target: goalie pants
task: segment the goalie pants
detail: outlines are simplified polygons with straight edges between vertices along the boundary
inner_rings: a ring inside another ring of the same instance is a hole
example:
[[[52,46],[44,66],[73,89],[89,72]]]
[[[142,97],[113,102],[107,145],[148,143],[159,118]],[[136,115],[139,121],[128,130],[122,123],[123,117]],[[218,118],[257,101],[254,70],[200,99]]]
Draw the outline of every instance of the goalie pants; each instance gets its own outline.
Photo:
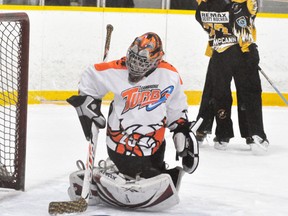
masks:
[[[118,169],[120,173],[127,175],[131,177],[135,178],[138,173],[141,177],[148,178],[161,174],[165,167],[164,159],[164,155],[166,144],[165,140],[164,140],[157,152],[150,156],[146,156],[140,157],[136,156],[132,156],[120,154],[112,150],[108,147],[108,153],[109,157],[114,163]]]
[[[198,131],[211,131],[214,117],[216,120],[216,128],[215,135],[219,138],[234,138],[233,125],[231,118],[232,95],[231,94],[231,82],[233,77],[235,83],[238,107],[238,115],[239,127],[241,136],[245,138],[253,135],[257,135],[266,140],[266,135],[263,128],[262,109],[262,103],[261,94],[262,92],[261,83],[257,66],[252,68],[247,65],[246,61],[239,45],[235,45],[220,53],[214,51],[212,56],[209,62],[204,89],[200,106],[198,117],[202,117],[204,120]]]

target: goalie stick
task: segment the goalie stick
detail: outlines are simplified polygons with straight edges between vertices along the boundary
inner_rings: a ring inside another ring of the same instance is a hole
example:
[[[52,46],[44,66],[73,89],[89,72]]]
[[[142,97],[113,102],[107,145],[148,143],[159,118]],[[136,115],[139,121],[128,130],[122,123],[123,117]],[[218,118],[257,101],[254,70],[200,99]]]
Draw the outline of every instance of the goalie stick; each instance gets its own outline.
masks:
[[[90,186],[92,183],[92,178],[94,163],[94,158],[95,160],[97,141],[99,132],[99,128],[93,123],[92,122],[91,132],[92,134],[90,140],[88,149],[88,153],[86,163],[86,167],[83,181],[83,185],[80,199],[75,201],[52,202],[49,205],[49,214],[55,215],[59,214],[70,213],[84,212],[87,208],[90,194]]]
[[[92,133],[89,144],[88,153],[86,164],[85,174],[84,177],[82,190],[80,199],[75,201],[50,202],[48,209],[49,214],[53,215],[69,213],[73,213],[82,212],[86,211],[88,204],[90,193],[90,186],[92,182],[92,176],[93,172],[94,160],[96,154],[97,138],[98,140],[99,129],[93,122],[92,124],[91,131]],[[107,32],[105,44],[105,48],[103,60],[104,62],[107,61],[108,54],[110,46],[111,37],[113,29],[113,26],[109,23],[106,27]]]
[[[107,60],[110,47],[111,38],[113,29],[113,26],[110,24],[109,23],[106,27],[106,38],[104,50],[103,62],[105,62]]]

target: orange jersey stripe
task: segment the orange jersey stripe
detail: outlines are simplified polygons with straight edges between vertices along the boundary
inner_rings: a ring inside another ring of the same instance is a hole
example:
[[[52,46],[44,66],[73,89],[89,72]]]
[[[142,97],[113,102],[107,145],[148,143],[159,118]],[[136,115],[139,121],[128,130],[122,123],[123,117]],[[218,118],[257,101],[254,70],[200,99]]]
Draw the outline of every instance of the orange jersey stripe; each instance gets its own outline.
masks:
[[[94,68],[98,71],[103,71],[109,69],[127,69],[126,64],[126,57],[122,57],[120,60],[116,60],[105,63],[106,62],[95,64],[94,63]],[[158,68],[164,68],[174,72],[178,73],[178,72],[174,66],[163,60],[159,63]],[[180,81],[181,85],[184,84],[180,76]]]
[[[174,72],[178,73],[178,72],[174,66],[163,60],[162,60],[158,66],[158,68],[164,68]],[[181,77],[178,77],[180,78],[180,83],[182,86],[183,82],[182,80]]]
[[[94,64],[94,66],[97,71],[101,71],[109,69],[125,69],[127,68],[125,63],[126,61],[126,57],[124,57],[119,60],[115,60],[110,62],[104,63],[106,62],[102,63]]]
[[[178,73],[174,66],[163,60],[159,63],[158,68],[164,68],[172,71]]]

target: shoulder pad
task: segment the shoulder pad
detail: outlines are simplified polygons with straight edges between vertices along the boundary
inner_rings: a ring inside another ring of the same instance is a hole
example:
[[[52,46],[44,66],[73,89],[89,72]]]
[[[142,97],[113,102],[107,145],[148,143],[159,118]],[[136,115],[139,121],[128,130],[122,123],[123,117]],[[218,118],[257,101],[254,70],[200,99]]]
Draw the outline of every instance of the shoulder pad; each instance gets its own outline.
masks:
[[[158,68],[164,68],[170,70],[174,72],[177,72],[176,68],[174,66],[167,62],[163,60],[159,63]]]
[[[257,0],[247,0],[247,8],[250,14],[252,15],[256,15],[256,14],[258,10],[258,5]]]
[[[95,64],[94,66],[97,71],[101,71],[110,69],[114,68],[112,69],[126,69],[126,63],[125,65],[126,58],[124,57],[118,60],[111,61],[106,63],[106,62]]]

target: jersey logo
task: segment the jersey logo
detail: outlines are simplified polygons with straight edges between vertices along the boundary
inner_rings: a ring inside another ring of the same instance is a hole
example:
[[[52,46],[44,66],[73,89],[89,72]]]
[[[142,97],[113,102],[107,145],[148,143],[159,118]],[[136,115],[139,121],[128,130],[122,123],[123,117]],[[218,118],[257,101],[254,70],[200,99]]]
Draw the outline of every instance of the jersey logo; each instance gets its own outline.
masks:
[[[131,125],[124,130],[120,122],[119,129],[113,130],[108,124],[107,134],[110,138],[116,145],[115,150],[117,153],[122,154],[134,156],[146,156],[153,155],[159,148],[163,142],[165,133],[166,123],[166,118],[163,118],[162,121],[156,124],[152,124],[145,126],[138,124]],[[142,134],[141,132],[145,127],[149,128],[151,132],[146,133]],[[127,131],[131,131],[128,135]]]
[[[245,18],[246,17],[242,16],[236,19],[236,23],[242,28],[246,28],[247,27],[247,23]]]
[[[229,23],[229,14],[228,10],[227,12],[210,12],[202,11],[200,12],[201,16],[201,21],[204,23]]]
[[[142,108],[146,107],[146,111],[152,111],[163,103],[165,103],[168,98],[172,93],[174,89],[174,86],[170,86],[161,91],[159,88],[155,88],[155,85],[151,86],[149,86],[139,87],[139,86],[128,89],[122,92],[122,96],[126,101],[125,106],[122,112],[122,114],[126,113],[126,112],[135,108],[138,107],[138,109],[142,109]]]

